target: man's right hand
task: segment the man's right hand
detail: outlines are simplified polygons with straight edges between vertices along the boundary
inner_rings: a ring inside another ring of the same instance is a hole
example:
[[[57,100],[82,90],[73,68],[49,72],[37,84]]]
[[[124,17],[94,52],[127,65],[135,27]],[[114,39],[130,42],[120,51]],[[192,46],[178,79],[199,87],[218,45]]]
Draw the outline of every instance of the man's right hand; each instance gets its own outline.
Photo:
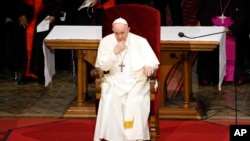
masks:
[[[125,49],[126,49],[125,41],[121,41],[123,42],[118,42],[114,49],[114,52],[116,55],[123,51]]]
[[[18,20],[19,20],[19,25],[23,27],[24,28],[26,28],[28,25],[27,17],[25,15],[21,15],[23,16],[20,16]]]

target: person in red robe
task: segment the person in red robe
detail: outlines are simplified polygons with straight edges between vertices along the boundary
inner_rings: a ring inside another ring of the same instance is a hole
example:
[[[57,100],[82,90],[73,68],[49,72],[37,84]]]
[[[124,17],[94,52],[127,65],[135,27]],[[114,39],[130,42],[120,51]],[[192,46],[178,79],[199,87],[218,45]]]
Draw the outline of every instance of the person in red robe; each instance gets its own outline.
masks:
[[[27,22],[27,12],[20,16],[19,21],[20,26],[24,28],[26,33],[26,42],[27,60],[27,64],[25,70],[24,76],[25,78],[29,78],[37,80],[40,84],[44,84],[44,59],[42,46],[43,44],[43,40],[47,35],[56,23],[56,21],[60,16],[60,12],[62,7],[61,0],[23,0],[24,5],[27,5],[33,8],[33,15],[29,22]],[[47,31],[41,32],[37,32],[36,29],[37,25],[43,20],[48,20],[50,24],[50,29]],[[20,13],[26,10],[24,8]]]

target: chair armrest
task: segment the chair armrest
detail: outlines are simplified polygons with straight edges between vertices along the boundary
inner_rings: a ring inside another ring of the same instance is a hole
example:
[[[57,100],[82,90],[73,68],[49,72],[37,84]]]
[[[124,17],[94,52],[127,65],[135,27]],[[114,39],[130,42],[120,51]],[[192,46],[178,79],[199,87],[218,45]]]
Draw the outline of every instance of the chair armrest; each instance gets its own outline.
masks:
[[[92,69],[90,73],[92,74],[90,74],[92,78],[102,78],[104,73],[103,72],[103,71],[98,68],[94,68],[96,69]]]
[[[95,78],[95,87],[96,95],[96,99],[99,100],[101,96],[101,85],[102,79],[100,78],[102,78],[104,73],[101,69],[98,68],[92,69],[90,73],[92,74],[90,74],[92,78]]]
[[[150,81],[150,94],[151,92],[150,96],[150,100],[153,101],[155,100],[155,93],[158,87],[158,83],[156,77],[156,70],[153,74],[148,77],[148,81]]]
[[[95,80],[96,86],[96,94],[98,96],[96,96],[98,100],[100,97],[101,88],[100,86],[102,79],[101,80],[102,76],[103,78],[104,72],[98,68],[94,68],[96,69],[92,69],[91,72],[91,77],[97,79]],[[156,73],[153,73],[152,75],[148,77],[148,81],[150,81],[150,100],[153,101],[155,100],[155,94],[157,87]]]

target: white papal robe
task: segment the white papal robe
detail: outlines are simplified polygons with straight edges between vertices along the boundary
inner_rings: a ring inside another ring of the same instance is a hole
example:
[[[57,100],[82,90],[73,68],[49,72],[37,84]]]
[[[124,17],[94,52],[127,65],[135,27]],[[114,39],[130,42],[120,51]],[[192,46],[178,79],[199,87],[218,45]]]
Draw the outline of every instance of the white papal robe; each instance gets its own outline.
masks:
[[[158,60],[152,49],[146,39],[129,32],[126,43],[127,49],[123,50],[119,55],[115,55],[113,51],[117,41],[113,33],[103,38],[100,42],[95,67],[105,71],[109,71],[109,74],[105,74],[101,86],[102,90],[101,93],[101,97],[98,109],[94,138],[95,141],[100,141],[100,139],[105,139],[109,141],[124,141],[140,139],[141,140],[149,140],[150,138],[148,124],[148,118],[150,110],[150,88],[149,81],[147,81],[147,77],[144,73],[144,67],[149,66],[157,69],[159,64]],[[120,65],[123,61],[124,66],[121,71]]]

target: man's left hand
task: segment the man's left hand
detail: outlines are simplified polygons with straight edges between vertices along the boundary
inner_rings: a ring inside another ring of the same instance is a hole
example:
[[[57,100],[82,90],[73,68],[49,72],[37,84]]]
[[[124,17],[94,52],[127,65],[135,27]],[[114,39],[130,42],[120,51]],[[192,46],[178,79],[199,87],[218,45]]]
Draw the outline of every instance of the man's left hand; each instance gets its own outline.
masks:
[[[45,19],[45,20],[49,20],[50,23],[53,23],[55,19],[55,17],[53,16],[48,15]]]
[[[144,67],[144,72],[147,77],[151,76],[154,72],[154,69],[151,67]]]
[[[98,0],[92,0],[91,6],[95,6],[98,2]]]

